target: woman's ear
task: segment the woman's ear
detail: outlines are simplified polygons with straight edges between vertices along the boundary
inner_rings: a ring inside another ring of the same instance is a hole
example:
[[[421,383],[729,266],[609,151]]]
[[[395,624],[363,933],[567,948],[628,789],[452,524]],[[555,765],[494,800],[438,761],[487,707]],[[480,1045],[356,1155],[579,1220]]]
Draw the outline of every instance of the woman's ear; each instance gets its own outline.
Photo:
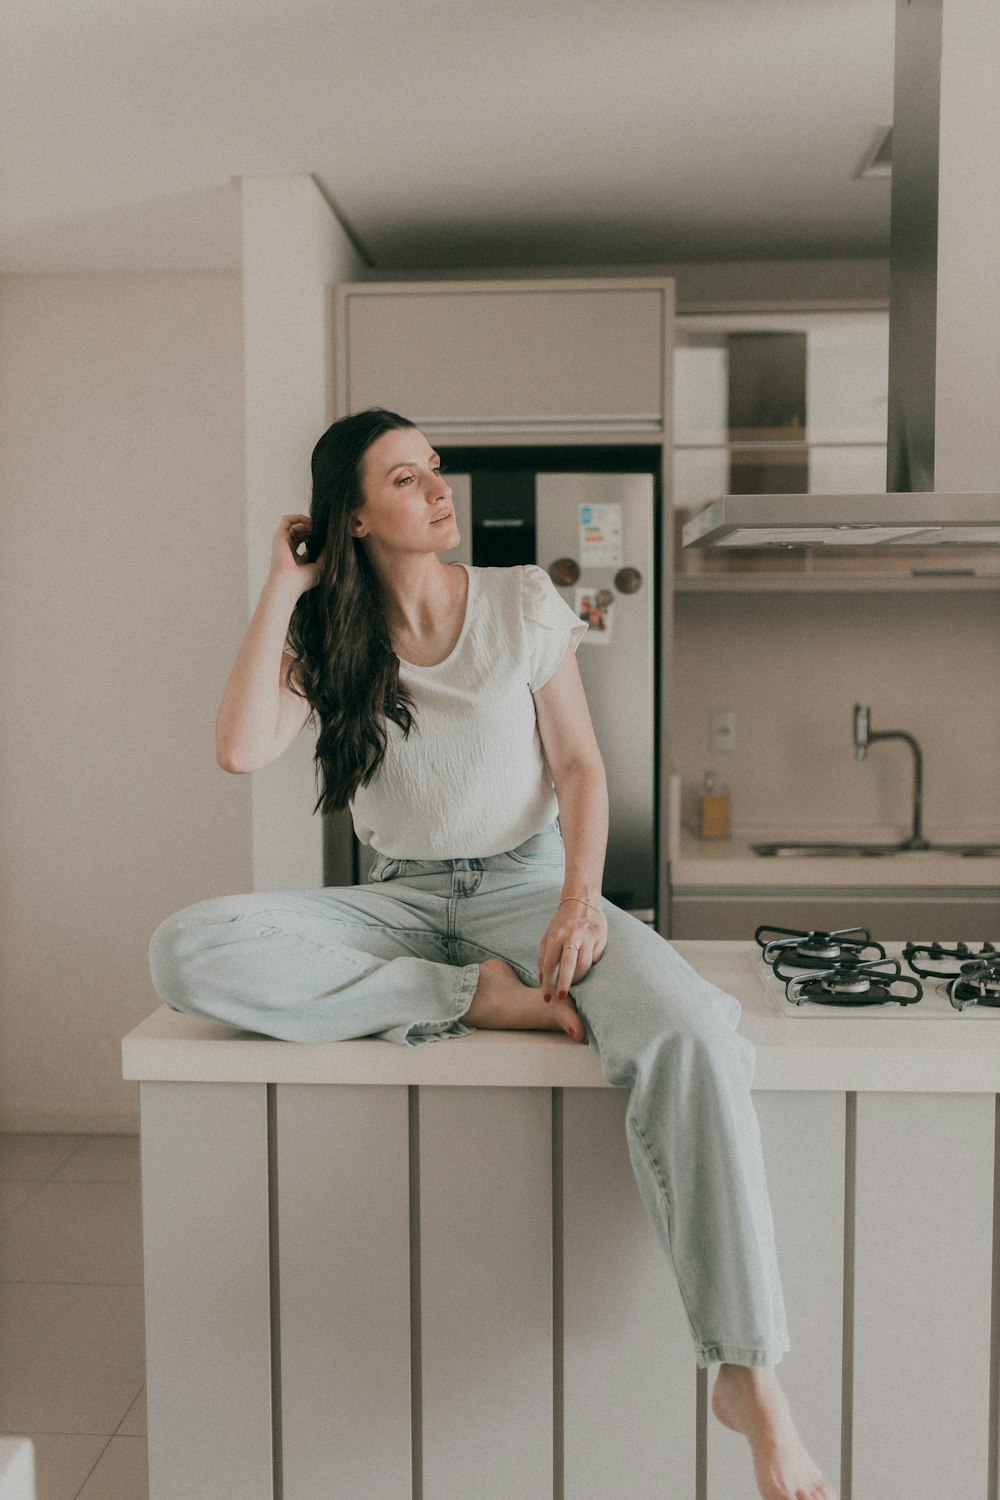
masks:
[[[350,521],[350,535],[357,537],[361,537],[365,535],[367,529],[365,523],[358,512],[352,514]]]

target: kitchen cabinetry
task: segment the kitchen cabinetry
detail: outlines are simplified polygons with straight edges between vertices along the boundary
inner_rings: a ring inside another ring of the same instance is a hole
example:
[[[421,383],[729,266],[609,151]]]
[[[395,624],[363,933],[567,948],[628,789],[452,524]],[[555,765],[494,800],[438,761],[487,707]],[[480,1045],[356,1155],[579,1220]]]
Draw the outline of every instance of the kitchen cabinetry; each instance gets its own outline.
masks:
[[[894,855],[881,858],[847,857],[801,858],[761,857],[752,852],[753,837],[735,836],[727,840],[704,841],[683,830],[670,861],[671,901],[671,940],[750,941],[757,926],[768,924],[803,930],[831,931],[862,925],[879,941],[995,942],[1000,918],[1000,860],[991,857],[967,858],[940,852]]]
[[[757,927],[765,924],[807,931],[832,931],[864,925],[881,942],[927,941],[976,943],[995,940],[1000,922],[1000,889],[859,889],[850,892],[836,889],[801,891],[702,887],[695,889],[674,888],[671,899],[671,940],[744,940],[752,937]]]
[[[341,284],[334,289],[337,413],[344,413],[377,404],[401,412],[438,437],[455,434],[468,438],[565,432],[592,442],[629,434],[669,434],[673,280],[633,279]]]

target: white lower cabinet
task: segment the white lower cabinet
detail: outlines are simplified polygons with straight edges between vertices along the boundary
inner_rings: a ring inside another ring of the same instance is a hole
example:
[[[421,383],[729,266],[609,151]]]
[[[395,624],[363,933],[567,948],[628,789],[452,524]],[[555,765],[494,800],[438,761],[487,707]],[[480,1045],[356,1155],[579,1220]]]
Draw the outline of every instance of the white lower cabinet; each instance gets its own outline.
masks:
[[[753,1100],[760,1127],[791,1346],[777,1369],[802,1439],[825,1476],[840,1492],[843,1430],[842,1411],[844,1302],[845,1143],[847,1099],[842,1092],[754,1091]],[[759,1500],[746,1439],[722,1426],[709,1412],[707,1432],[707,1500]]]
[[[996,1494],[996,1476],[989,1449],[997,1439],[990,1423],[992,1318],[996,1097],[982,1094],[857,1094],[853,1313],[852,1500],[877,1500],[896,1495],[912,1500]]]
[[[342,1496],[365,1500],[410,1496],[412,1467],[411,1398],[410,1195],[407,1088],[362,1085],[277,1087],[274,1100],[277,1296],[276,1376],[282,1487],[276,1494],[287,1500]]]
[[[562,1473],[562,1487],[536,1492],[550,1500],[604,1500],[615,1495],[643,1500],[689,1500],[696,1494],[698,1381],[689,1326],[675,1280],[640,1199],[630,1165],[626,1137],[626,1090],[566,1089],[556,1094],[557,1160],[561,1162],[561,1193],[555,1199],[561,1222],[561,1295],[557,1301],[555,1364],[560,1376],[556,1408],[561,1411],[562,1444],[556,1450],[556,1474]]]
[[[608,1500],[756,1500],[748,1446],[707,1411],[713,1372],[698,1372],[682,1302],[633,1180],[625,1138],[625,1091],[613,1088],[148,1082],[141,1083],[150,1500]],[[778,1371],[805,1443],[843,1500],[938,1500],[962,1494],[996,1500],[992,1379],[995,1095],[755,1091],[792,1345]]]

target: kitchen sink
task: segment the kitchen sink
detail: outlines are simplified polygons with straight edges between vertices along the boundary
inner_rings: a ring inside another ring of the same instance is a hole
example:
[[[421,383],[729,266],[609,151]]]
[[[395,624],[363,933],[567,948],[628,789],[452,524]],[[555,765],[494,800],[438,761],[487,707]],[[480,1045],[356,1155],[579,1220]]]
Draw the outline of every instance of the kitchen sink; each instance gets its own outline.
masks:
[[[758,843],[751,846],[755,854],[772,857],[813,857],[820,858],[875,857],[894,855],[928,855],[948,853],[966,857],[1000,857],[1000,844],[935,844],[921,849],[904,842],[899,844],[857,843],[789,843]]]

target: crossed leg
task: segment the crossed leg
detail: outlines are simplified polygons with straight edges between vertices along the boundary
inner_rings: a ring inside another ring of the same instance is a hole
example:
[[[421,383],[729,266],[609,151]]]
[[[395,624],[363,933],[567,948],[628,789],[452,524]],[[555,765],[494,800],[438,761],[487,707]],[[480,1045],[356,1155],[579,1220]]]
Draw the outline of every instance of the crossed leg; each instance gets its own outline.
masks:
[[[717,1420],[748,1437],[758,1489],[764,1500],[837,1500],[800,1439],[774,1368],[789,1346],[757,1118],[750,1097],[755,1049],[735,1030],[742,1010],[736,1000],[700,977],[662,938],[626,913],[604,901],[610,934],[604,956],[571,991],[607,1081],[631,1089],[627,1118],[628,1146],[640,1193],[661,1243],[674,1266],[700,1364],[719,1363],[711,1405]],[[536,972],[538,947],[559,895],[541,888],[529,914],[510,924],[501,955],[522,974]],[[470,903],[463,930],[468,955],[476,952],[475,903]]]

